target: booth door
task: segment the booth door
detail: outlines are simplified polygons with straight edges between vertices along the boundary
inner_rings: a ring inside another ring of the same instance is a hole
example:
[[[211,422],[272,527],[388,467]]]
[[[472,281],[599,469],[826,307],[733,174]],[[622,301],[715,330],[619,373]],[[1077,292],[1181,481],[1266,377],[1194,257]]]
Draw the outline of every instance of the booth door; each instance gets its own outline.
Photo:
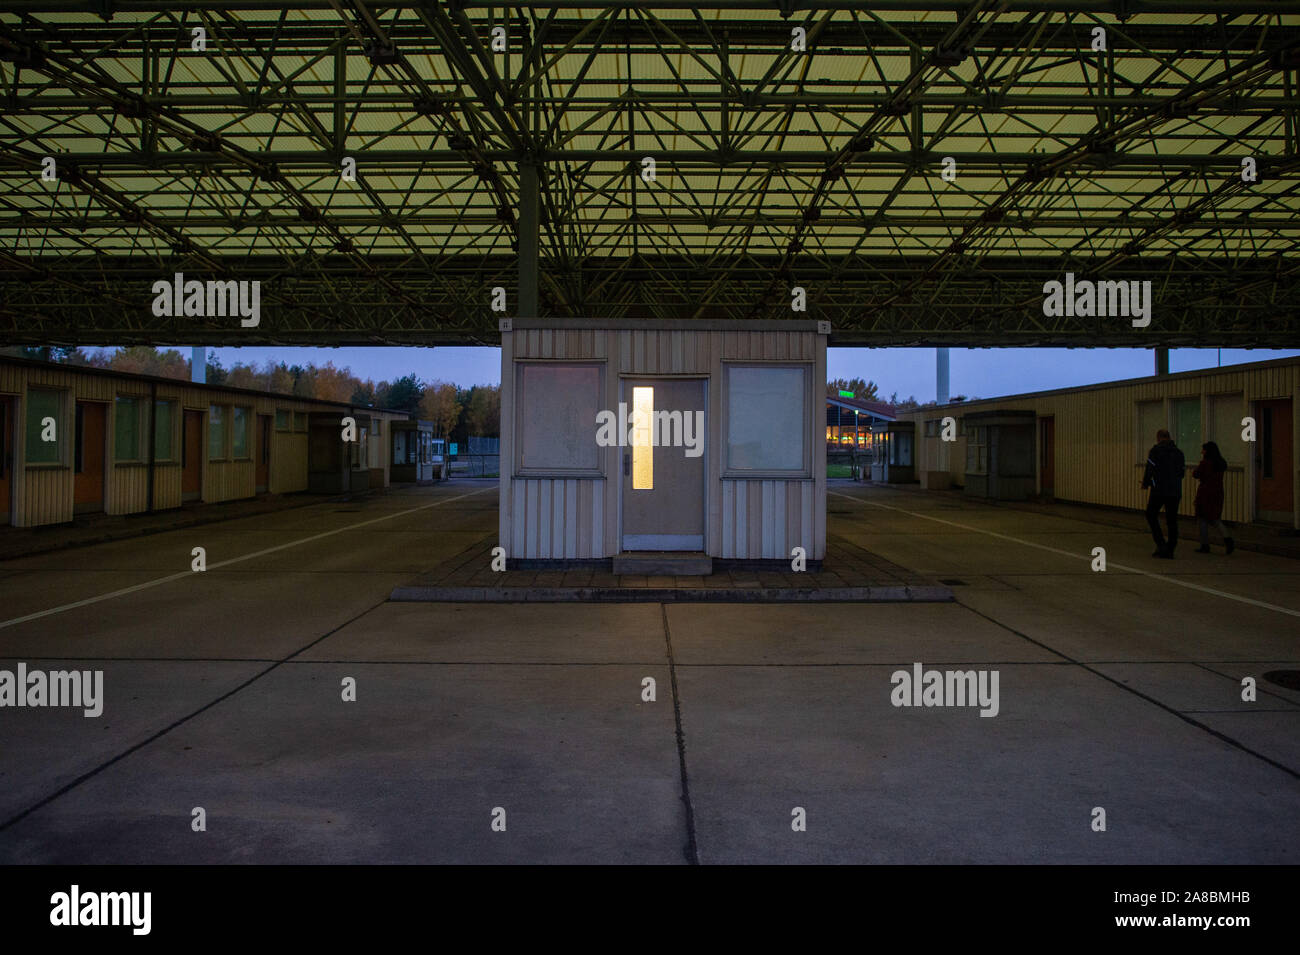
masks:
[[[656,420],[655,412],[669,412],[669,428],[657,427],[661,444],[655,447],[649,426],[635,431],[633,445],[621,448],[622,472],[622,549],[626,551],[703,551],[705,530],[707,435],[705,381],[695,379],[625,379],[622,392],[629,422],[639,410]],[[694,448],[684,446],[688,427]]]
[[[269,486],[270,458],[271,451],[272,416],[266,415],[258,415],[258,444],[255,479],[255,489],[258,494],[267,493]]]
[[[1262,401],[1257,403],[1257,417],[1258,429],[1256,445],[1257,512],[1260,519],[1290,523],[1293,519],[1294,497],[1294,474],[1292,428],[1292,403],[1290,399]]]
[[[1040,473],[1041,494],[1048,497],[1054,496],[1054,417],[1040,417],[1040,440],[1039,444],[1040,458],[1039,474]]]
[[[74,513],[96,512],[104,509],[105,474],[106,470],[106,404],[77,401],[75,409],[75,424]]]
[[[202,485],[203,456],[206,448],[203,411],[185,410],[183,414],[182,469],[182,500],[186,502],[197,500],[201,497]]]
[[[0,397],[0,524],[8,523],[11,519],[12,507],[12,473],[15,462],[11,406],[12,402],[7,397]]]

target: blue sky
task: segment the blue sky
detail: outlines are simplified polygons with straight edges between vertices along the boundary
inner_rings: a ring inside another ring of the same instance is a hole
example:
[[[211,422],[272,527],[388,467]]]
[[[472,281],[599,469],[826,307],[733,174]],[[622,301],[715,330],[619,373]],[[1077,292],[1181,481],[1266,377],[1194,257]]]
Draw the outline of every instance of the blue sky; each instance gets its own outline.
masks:
[[[1152,375],[1154,355],[1147,349],[1002,349],[953,349],[950,353],[951,394],[975,397],[989,397]],[[337,366],[348,366],[361,378],[390,379],[414,372],[425,380],[443,379],[464,386],[499,382],[501,357],[498,349],[466,347],[427,348],[399,347],[314,348],[310,347],[248,347],[213,349],[227,368],[236,362],[284,361],[290,364],[333,361]],[[884,399],[896,391],[901,399],[913,395],[922,402],[935,398],[935,351],[921,348],[831,348],[828,357],[829,377],[860,377],[876,382]],[[1178,349],[1171,352],[1170,371],[1175,372],[1224,365],[1300,355],[1300,350]]]

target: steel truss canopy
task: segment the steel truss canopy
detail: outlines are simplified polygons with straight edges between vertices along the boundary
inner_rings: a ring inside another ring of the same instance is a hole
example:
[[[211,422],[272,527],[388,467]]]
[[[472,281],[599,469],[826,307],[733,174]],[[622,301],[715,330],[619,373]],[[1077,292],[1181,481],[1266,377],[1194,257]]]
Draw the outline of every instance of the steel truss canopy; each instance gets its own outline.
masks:
[[[838,344],[1296,346],[1300,341],[1300,128],[1300,3],[1271,0],[1069,0],[800,2],[518,3],[227,0],[9,0],[0,11],[0,341],[11,343],[494,343],[500,317],[826,319]],[[260,322],[251,328],[229,315],[155,315],[153,285],[178,273],[190,280],[260,282]],[[1137,328],[1127,315],[1044,314],[1044,285],[1079,280],[1150,284],[1150,324]],[[807,311],[792,311],[794,287],[805,289]],[[495,288],[505,289],[505,311],[493,310]]]

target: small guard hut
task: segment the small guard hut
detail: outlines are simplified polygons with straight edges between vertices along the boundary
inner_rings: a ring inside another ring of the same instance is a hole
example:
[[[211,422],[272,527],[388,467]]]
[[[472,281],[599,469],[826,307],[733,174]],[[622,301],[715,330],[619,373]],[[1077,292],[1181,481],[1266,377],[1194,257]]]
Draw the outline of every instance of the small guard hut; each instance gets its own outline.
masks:
[[[828,323],[812,321],[726,321],[502,319],[500,539],[512,567],[539,561],[611,560],[632,555],[675,555],[710,569],[713,559],[790,562],[792,548],[802,547],[811,566],[825,551],[826,465],[824,386]]]

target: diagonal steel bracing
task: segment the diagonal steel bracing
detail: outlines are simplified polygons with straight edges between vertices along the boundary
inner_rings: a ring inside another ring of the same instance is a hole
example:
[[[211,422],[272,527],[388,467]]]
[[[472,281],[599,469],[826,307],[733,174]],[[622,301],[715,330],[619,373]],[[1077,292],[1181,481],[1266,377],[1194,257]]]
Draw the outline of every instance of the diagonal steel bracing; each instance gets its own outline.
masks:
[[[839,342],[932,344],[1295,345],[1300,340],[1298,150],[1300,2],[1005,2],[757,3],[453,3],[326,0],[305,3],[15,0],[0,15],[0,342],[493,342],[492,288],[509,289],[508,316],[518,308],[521,165],[538,170],[538,311],[541,315],[828,319]],[[263,322],[257,329],[150,314],[151,282],[175,273],[263,281]],[[1153,323],[1044,316],[1042,286],[1068,272],[1117,281],[1153,281],[1157,301]],[[808,289],[809,313],[790,312],[790,286]],[[56,159],[58,178],[41,180],[45,157]],[[655,159],[655,180],[640,178],[644,158]],[[194,28],[206,31],[206,50],[191,48]],[[341,177],[344,158],[356,160],[356,180]],[[791,48],[797,26],[807,49]]]

